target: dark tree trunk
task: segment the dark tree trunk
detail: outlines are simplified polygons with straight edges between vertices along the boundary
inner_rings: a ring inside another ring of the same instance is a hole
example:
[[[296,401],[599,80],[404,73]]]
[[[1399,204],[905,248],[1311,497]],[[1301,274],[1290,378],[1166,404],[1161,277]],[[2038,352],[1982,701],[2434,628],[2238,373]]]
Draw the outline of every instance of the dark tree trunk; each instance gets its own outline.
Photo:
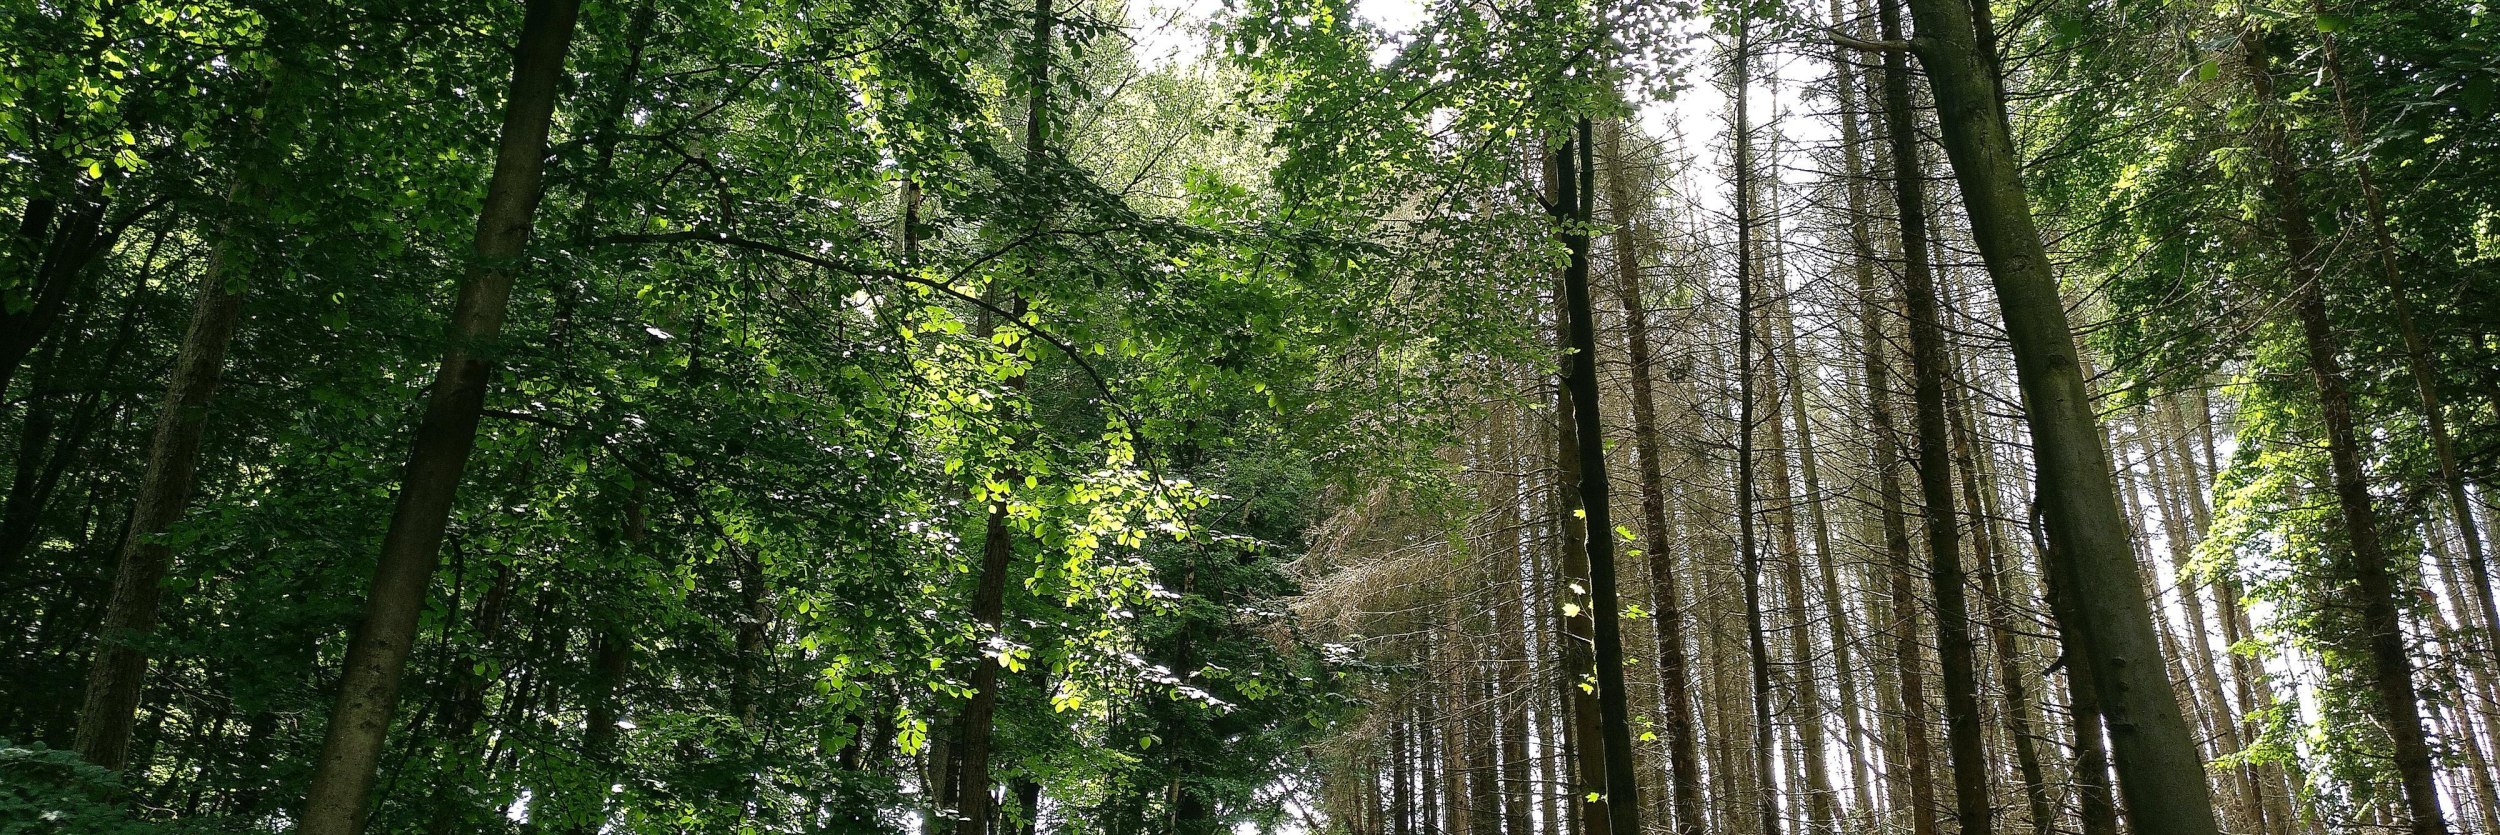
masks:
[[[1620,626],[1621,607],[1617,587],[1614,528],[1610,516],[1610,499],[1600,415],[1589,257],[1594,198],[1590,119],[1578,119],[1575,138],[1557,156],[1559,191],[1566,195],[1563,238],[1572,255],[1564,273],[1565,305],[1570,346],[1567,386],[1572,392],[1571,420],[1577,431],[1581,506],[1584,514],[1592,599],[1601,743],[1604,766],[1604,804],[1611,831],[1631,835],[1641,833],[1637,775],[1634,768]]]
[[[1898,226],[1904,262],[1904,295],[1908,315],[1917,443],[1915,465],[1919,483],[1929,556],[1929,585],[1935,610],[1949,757],[1954,784],[1958,830],[1966,835],[1990,835],[1995,821],[1989,806],[1989,766],[1983,746],[1974,648],[1970,636],[1965,574],[1960,555],[1960,528],[1956,515],[1945,389],[1949,371],[1937,287],[1928,257],[1925,180],[1905,60],[1896,52],[1886,54],[1883,90]],[[1901,37],[1897,0],[1879,0],[1882,36],[1895,41]]]
[[[124,766],[149,659],[140,648],[155,627],[163,580],[174,553],[160,538],[184,515],[195,487],[201,443],[209,424],[208,408],[221,382],[227,353],[241,317],[243,294],[235,276],[239,231],[231,220],[222,225],[197,289],[193,313],[164,395],[135,503],[119,549],[119,562],[91,668],[78,726],[76,751],[90,762],[115,771]],[[243,200],[229,199],[229,210],[240,210]],[[238,184],[234,194],[239,197],[252,190]]]
[[[517,44],[495,168],[480,215],[472,247],[475,259],[464,274],[451,324],[452,344],[438,369],[423,419],[420,423],[360,624],[351,640],[338,696],[314,770],[299,830],[302,835],[352,835],[360,831],[416,628],[467,459],[474,446],[512,287],[536,216],[550,127],[578,11],[579,0],[530,0]]]
[[[1910,0],[1918,28],[1916,46],[1935,98],[1945,148],[1959,183],[1974,238],[1994,282],[2015,358],[2039,473],[2044,517],[2057,554],[2072,562],[2078,620],[2068,625],[2091,635],[2089,657],[2112,739],[2128,815],[2139,835],[2214,835],[2216,826],[2202,761],[2162,668],[2159,646],[2107,456],[2055,276],[2032,217],[1992,66],[1980,46],[1970,4],[1962,0]]]
[[[2268,188],[2274,203],[2276,229],[2288,257],[2287,292],[2300,327],[2312,381],[2317,391],[2329,454],[2331,482],[2342,517],[2346,549],[2328,548],[2329,553],[2347,556],[2343,572],[2353,578],[2371,663],[2371,680],[2379,702],[2414,835],[2444,835],[2448,829],[2435,781],[2436,775],[2402,625],[2402,606],[2388,554],[2381,541],[2355,425],[2354,410],[2328,308],[2305,191],[2283,128],[2272,114],[2260,118],[2254,139],[2268,164]],[[2251,29],[2242,32],[2240,45],[2253,95],[2262,106],[2277,105],[2269,49],[2262,34]]]
[[[987,835],[990,821],[992,730],[1000,689],[1000,663],[980,658],[971,678],[974,693],[962,716],[963,750],[955,797],[960,814],[956,835]],[[1055,19],[1052,0],[1039,0],[1033,12],[1029,58],[1033,74],[1028,91],[1025,135],[1027,175],[1038,176],[1047,153],[1050,73]],[[976,587],[973,613],[984,634],[1002,630],[1006,575],[1015,548],[1006,510],[1007,498],[994,497],[987,520],[981,571]],[[1026,312],[1026,299],[1017,294],[1008,306],[1019,319]],[[1006,382],[1011,392],[1023,390],[1024,375],[1019,373]]]

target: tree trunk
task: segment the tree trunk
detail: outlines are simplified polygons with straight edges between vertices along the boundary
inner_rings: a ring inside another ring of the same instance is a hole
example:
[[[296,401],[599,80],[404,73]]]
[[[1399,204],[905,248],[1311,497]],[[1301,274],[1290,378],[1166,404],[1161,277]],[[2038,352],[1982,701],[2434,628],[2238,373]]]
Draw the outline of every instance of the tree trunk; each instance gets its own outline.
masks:
[[[1755,257],[1753,239],[1753,182],[1749,106],[1752,51],[1749,14],[1738,12],[1733,59],[1734,151],[1737,308],[1736,312],[1738,400],[1736,503],[1740,573],[1746,621],[1753,721],[1752,779],[1760,830],[1765,835],[1779,835],[1781,819],[1777,794],[1774,788],[1774,728],[1771,722],[1771,674],[1762,599],[1760,546],[1755,516],[1757,499],[1754,431],[1759,420],[1755,378]]]
[[[530,0],[518,42],[497,157],[472,246],[476,258],[464,274],[451,324],[453,341],[438,370],[423,420],[418,427],[397,503],[364,608],[364,616],[351,641],[338,696],[315,767],[299,831],[305,835],[352,835],[360,830],[415,631],[462,474],[474,444],[511,290],[536,215],[550,126],[578,10],[579,0]]]
[[[2298,168],[2280,124],[2270,117],[2260,120],[2254,139],[2268,162],[2268,186],[2275,204],[2277,231],[2288,255],[2287,290],[2300,327],[2312,381],[2317,391],[2329,454],[2330,472],[2347,540],[2345,549],[2329,549],[2330,554],[2348,554],[2344,572],[2354,579],[2376,690],[2414,835],[2444,835],[2448,830],[2435,783],[2435,772],[2404,636],[2398,589],[2380,538],[2354,422],[2353,409],[2318,267],[2315,237]],[[2240,44],[2252,93],[2261,106],[2276,105],[2269,50],[2260,32],[2243,30]]]
[[[971,680],[974,693],[962,716],[963,750],[955,794],[960,815],[956,835],[988,835],[991,795],[990,766],[993,724],[1000,687],[1000,662],[978,658]],[[1029,58],[1033,75],[1029,86],[1024,140],[1028,176],[1037,176],[1047,155],[1050,76],[1055,20],[1052,0],[1038,0],[1033,13]],[[1007,519],[1007,496],[993,497],[986,524],[983,557],[975,594],[973,613],[984,635],[1001,632],[1006,576],[1013,554],[1013,534]],[[1026,313],[1026,298],[1014,293],[1008,308],[1019,319]],[[1023,390],[1026,376],[1019,371],[1005,383],[1011,393]],[[1013,474],[1001,481],[1014,482]]]
[[[119,551],[119,562],[89,675],[75,749],[90,762],[111,770],[123,769],[149,660],[140,648],[156,625],[162,582],[174,554],[160,537],[184,515],[195,486],[201,444],[209,423],[208,409],[222,378],[225,359],[241,316],[243,295],[231,272],[236,266],[239,231],[230,219],[222,225],[202,275],[190,323],[178,353],[149,446],[138,494]],[[239,211],[240,197],[252,190],[238,182],[227,207]]]
[[[1980,52],[1970,4],[1961,0],[1910,0],[1918,26],[1917,50],[1930,79],[1945,147],[1961,189],[1972,233],[1992,276],[2015,358],[2039,473],[2043,514],[2058,556],[2071,561],[2079,619],[2070,625],[2091,636],[2089,658],[2107,719],[2129,819],[2139,835],[2215,835],[2216,825],[2201,759],[2160,667],[2158,645],[2100,433],[2054,274],[2024,193],[2015,151],[1989,62]]]
[[[1635,202],[1633,182],[1622,147],[1620,123],[1610,134],[1608,161],[1608,193],[1616,214],[1613,234],[1618,298],[1625,311],[1626,348],[1628,355],[1643,542],[1655,613],[1662,715],[1660,723],[1667,746],[1667,769],[1673,802],[1668,830],[1679,835],[1698,835],[1702,825],[1702,793],[1688,682],[1691,666],[1685,652],[1685,617],[1674,569],[1674,535],[1668,521],[1661,458],[1662,438],[1658,424],[1654,387],[1654,357],[1649,338],[1648,311],[1643,301],[1635,225],[1640,204]]]
[[[1989,780],[1977,696],[1975,655],[1971,639],[1950,459],[1944,388],[1949,371],[1936,284],[1929,261],[1924,176],[1906,69],[1899,54],[1887,54],[1883,90],[1898,226],[1904,258],[1904,295],[1908,313],[1917,441],[1915,467],[1920,487],[1944,694],[1949,760],[1955,791],[1958,829],[1966,835],[1991,835],[1994,821],[1989,805]],[[1899,16],[1892,0],[1881,1],[1884,37],[1899,39]]]
[[[1593,222],[1594,180],[1591,120],[1583,116],[1577,121],[1576,136],[1557,157],[1560,190],[1569,196],[1563,238],[1572,255],[1563,279],[1570,349],[1567,383],[1573,394],[1570,418],[1577,430],[1581,505],[1584,515],[1591,586],[1606,816],[1613,832],[1638,835],[1640,810],[1631,739],[1629,705],[1625,684],[1615,552],[1616,534],[1610,515],[1610,498],[1600,413],[1589,258],[1589,227]]]
[[[1864,295],[1873,287],[1876,258],[1868,221],[1871,210],[1865,182],[1866,170],[1862,132],[1861,87],[1854,56],[1844,48],[1834,48],[1835,85],[1839,106],[1846,220],[1850,244],[1850,269],[1855,290]],[[1859,800],[1874,809],[1874,788],[1878,779],[1864,747],[1872,741],[1862,723],[1860,694],[1851,659],[1856,643],[1838,575],[1837,555],[1827,538],[1818,538],[1821,580],[1831,617],[1835,666],[1840,672],[1839,693],[1847,741],[1843,747],[1853,763],[1852,777]],[[1808,441],[1804,464],[1811,492],[1816,478],[1812,442]],[[1831,0],[1831,24],[1838,27],[1845,16],[1841,0]],[[1819,536],[1822,512],[1818,502],[1817,513]],[[1857,26],[1862,32],[1866,25],[1861,15]],[[1874,343],[1866,342],[1861,344],[1870,350]]]
[[[2466,554],[2466,568],[2472,583],[2473,599],[2486,623],[2500,625],[2500,604],[2496,602],[2484,541],[2474,515],[2438,388],[2433,353],[2415,319],[2399,265],[2399,250],[2389,225],[2384,198],[2369,164],[2361,129],[2365,119],[2343,72],[2336,33],[2321,31],[2321,60],[2335,94],[2342,137],[2358,183],[2370,229],[2373,252],[2405,350],[2408,372],[2413,380],[2439,469],[2443,491]],[[2481,649],[2492,656],[2483,663],[2500,660],[2500,646],[2486,633]],[[2324,13],[2323,0],[2311,0],[2312,9]]]

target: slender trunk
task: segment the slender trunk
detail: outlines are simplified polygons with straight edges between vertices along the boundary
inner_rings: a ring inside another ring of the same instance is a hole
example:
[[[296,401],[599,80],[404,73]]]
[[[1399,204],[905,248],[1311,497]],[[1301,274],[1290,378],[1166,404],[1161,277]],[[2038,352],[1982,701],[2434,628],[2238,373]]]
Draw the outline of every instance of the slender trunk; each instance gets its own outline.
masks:
[[[1497,529],[1488,552],[1496,559],[1497,598],[1493,607],[1494,630],[1501,657],[1494,664],[1493,705],[1501,728],[1497,767],[1504,833],[1531,833],[1532,794],[1528,761],[1530,660],[1526,643],[1527,617],[1520,548],[1519,478],[1510,472],[1518,467],[1513,456],[1517,445],[1510,407],[1497,404],[1492,411],[1486,453],[1490,461],[1487,492],[1495,509],[1492,519]]]
[[[578,0],[531,0],[519,37],[498,152],[472,246],[475,259],[464,274],[452,323],[453,342],[437,372],[423,421],[419,426],[360,625],[351,641],[337,700],[313,774],[299,831],[305,835],[352,835],[360,830],[414,635],[459,483],[474,444],[514,278],[535,218],[546,155],[547,138],[579,6]]]
[[[1662,714],[1660,725],[1667,744],[1667,771],[1673,800],[1669,831],[1683,835],[1700,833],[1702,792],[1687,681],[1689,662],[1684,650],[1685,617],[1674,571],[1673,533],[1666,516],[1666,498],[1661,462],[1661,444],[1654,390],[1654,358],[1649,338],[1648,310],[1643,302],[1635,226],[1638,209],[1622,144],[1621,123],[1610,133],[1607,174],[1609,199],[1616,212],[1613,235],[1618,298],[1624,310],[1640,500],[1642,538],[1654,605]]]
[[[2034,835],[2047,835],[2055,822],[2044,771],[2036,746],[2036,730],[2041,724],[2025,671],[2008,590],[2009,567],[1999,551],[2005,544],[1992,522],[1974,526],[1976,553],[1986,621],[1995,654],[1996,669],[2006,705],[2002,714]],[[1993,485],[1983,494],[1973,418],[1967,397],[1950,397],[1955,416],[1955,452],[1964,501],[1975,517],[1993,518],[1987,496],[1993,493]]]
[[[124,766],[149,659],[141,647],[155,627],[163,579],[174,555],[161,536],[180,520],[194,491],[202,441],[209,424],[208,409],[222,379],[226,356],[241,317],[243,294],[235,275],[240,232],[231,219],[221,226],[198,287],[191,319],[163,398],[134,506],[119,551],[119,561],[91,668],[78,725],[76,751],[91,763],[117,771]],[[248,188],[238,183],[227,205],[237,211]]]
[[[81,193],[63,213],[55,200],[36,200],[24,216],[20,234],[30,236],[27,262],[33,268],[0,298],[0,408],[5,408],[8,386],[67,311],[87,292],[91,265],[117,241],[118,231],[106,223],[107,200],[97,194]]]
[[[1835,46],[1834,62],[1839,109],[1846,217],[1850,246],[1850,267],[1854,287],[1864,294],[1873,286],[1876,257],[1868,221],[1872,209],[1867,192],[1862,128],[1861,87],[1854,54]],[[1852,659],[1856,641],[1838,577],[1837,554],[1821,534],[1822,510],[1818,501],[1817,510],[1821,580],[1832,623],[1835,667],[1840,671],[1839,692],[1847,742],[1844,746],[1853,764],[1852,777],[1859,800],[1872,808],[1876,775],[1863,747],[1870,741],[1861,718],[1860,696]],[[1804,462],[1810,491],[1814,491],[1815,472],[1812,442],[1807,442]],[[1841,0],[1832,0],[1830,14],[1836,28],[1845,17]],[[1861,15],[1856,28],[1863,30],[1866,25]]]
[[[1756,523],[1756,467],[1753,433],[1759,420],[1755,378],[1755,259],[1753,235],[1753,192],[1749,105],[1752,51],[1749,15],[1740,12],[1734,37],[1733,75],[1736,248],[1738,404],[1736,496],[1741,584],[1746,612],[1753,715],[1752,780],[1760,828],[1764,835],[1780,835],[1779,801],[1774,787],[1774,728],[1771,722],[1771,674],[1762,599],[1760,546]]]
[[[1571,421],[1577,430],[1581,504],[1585,521],[1587,559],[1590,571],[1606,814],[1613,832],[1640,834],[1640,809],[1631,740],[1629,705],[1625,684],[1614,533],[1600,413],[1589,255],[1595,179],[1590,119],[1579,118],[1575,137],[1557,159],[1559,190],[1569,195],[1563,237],[1572,257],[1564,273],[1565,305],[1570,343],[1568,386],[1572,391]]]
[[[1970,5],[1962,0],[1909,0],[1918,25],[1917,48],[1935,97],[1944,145],[1961,188],[1971,230],[1994,282],[2015,358],[2038,468],[2045,521],[2059,556],[2072,562],[2078,619],[2067,625],[2091,636],[2089,657],[2110,733],[2129,819],[2139,835],[2213,835],[2217,830],[2202,761],[2160,667],[2158,641],[2116,495],[2116,490],[2057,282],[2023,190],[2017,157],[1989,62],[1982,56]]]
[[[2280,123],[2269,118],[2260,122],[2254,138],[2268,164],[2268,187],[2275,204],[2277,231],[2288,255],[2287,290],[2299,323],[2311,378],[2317,392],[2328,449],[2332,485],[2342,517],[2346,549],[2329,549],[2349,560],[2342,572],[2354,578],[2374,684],[2414,834],[2441,835],[2449,831],[2435,785],[2435,772],[2402,627],[2402,611],[2388,553],[2382,545],[2362,460],[2350,396],[2318,266],[2315,235],[2298,169]],[[2261,34],[2249,29],[2241,34],[2241,49],[2253,95],[2261,105],[2272,106],[2277,100],[2271,76],[2271,56]]]
[[[1872,467],[1876,474],[1888,578],[1888,605],[1881,621],[1893,642],[1892,661],[1898,732],[1888,734],[1898,752],[1892,759],[1897,783],[1906,787],[1906,805],[1914,835],[1933,835],[1937,833],[1923,661],[1918,635],[1917,601],[1910,588],[1911,545],[1898,467],[1903,458],[1898,443],[1899,432],[1892,415],[1891,350],[1884,323],[1891,313],[1886,294],[1878,291],[1871,269],[1858,274],[1862,357],[1871,434]],[[1878,81],[1887,84],[1907,71],[1889,57]],[[1887,165],[1892,155],[1888,143],[1876,146]],[[1877,120],[1886,134],[1907,128]],[[1889,21],[1898,15],[1885,5],[1882,15]]]
[[[1989,835],[1994,823],[1989,804],[1988,766],[1982,743],[1976,681],[1976,662],[1971,638],[1950,459],[1944,387],[1949,370],[1936,285],[1928,259],[1924,181],[1906,69],[1898,54],[1887,55],[1883,87],[1897,216],[1904,262],[1904,293],[1909,320],[1917,442],[1915,468],[1920,486],[1942,673],[1950,769],[1953,775],[1959,830],[1967,835]],[[1888,0],[1882,18],[1886,37],[1898,39],[1898,14]]]
[[[2390,229],[2384,198],[2370,166],[2362,131],[2364,116],[2343,72],[2337,34],[2321,31],[2321,60],[2336,97],[2341,135],[2363,198],[2374,257],[2405,349],[2406,364],[2421,407],[2453,521],[2466,553],[2466,566],[2474,594],[2473,599],[2486,623],[2500,624],[2500,614],[2482,535],[2473,513],[2454,440],[2448,426],[2438,386],[2434,354],[2415,319],[2399,265],[2400,250]],[[2482,649],[2487,653],[2500,653],[2499,646],[2486,634]],[[2324,13],[2324,0],[2311,0],[2312,9]]]

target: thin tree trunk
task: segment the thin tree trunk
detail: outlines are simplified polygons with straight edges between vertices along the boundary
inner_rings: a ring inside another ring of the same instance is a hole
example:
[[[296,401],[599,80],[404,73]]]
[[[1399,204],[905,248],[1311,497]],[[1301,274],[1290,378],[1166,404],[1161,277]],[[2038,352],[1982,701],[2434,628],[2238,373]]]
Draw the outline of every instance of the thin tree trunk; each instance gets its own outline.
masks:
[[[1753,717],[1752,787],[1762,834],[1780,835],[1779,801],[1774,787],[1774,728],[1771,722],[1771,672],[1762,602],[1760,545],[1756,525],[1756,467],[1753,435],[1758,421],[1754,362],[1755,320],[1752,170],[1749,105],[1752,54],[1749,13],[1738,12],[1733,59],[1734,142],[1737,306],[1736,310],[1738,399],[1736,509],[1739,534],[1740,579],[1746,620]]]
[[[1876,258],[1868,221],[1871,210],[1866,187],[1859,76],[1853,56],[1845,48],[1835,47],[1834,60],[1842,146],[1845,210],[1851,249],[1850,268],[1856,290],[1864,294],[1873,287]],[[1820,503],[1817,508],[1821,582],[1831,613],[1835,666],[1841,673],[1839,690],[1847,742],[1844,746],[1853,764],[1852,779],[1860,802],[1875,807],[1873,789],[1877,781],[1870,758],[1863,749],[1870,741],[1861,718],[1860,696],[1852,659],[1856,643],[1838,577],[1837,554],[1822,535]],[[1809,440],[1805,462],[1810,491],[1814,490],[1815,475],[1813,445]],[[1841,0],[1831,0],[1832,26],[1839,27],[1845,16]],[[1866,26],[1861,15],[1857,27],[1862,30]]]
[[[1608,160],[1608,192],[1616,213],[1613,236],[1618,298],[1624,309],[1642,529],[1655,614],[1662,714],[1660,724],[1667,747],[1667,768],[1672,800],[1668,830],[1679,835],[1698,835],[1702,825],[1702,793],[1688,682],[1691,667],[1685,652],[1685,616],[1675,575],[1673,531],[1668,521],[1661,458],[1662,443],[1654,392],[1654,357],[1649,338],[1648,311],[1643,301],[1635,225],[1640,204],[1634,202],[1633,181],[1622,146],[1622,128],[1619,123],[1610,133]]]
[[[2056,544],[2049,539],[2035,499],[2031,528],[2043,570],[2041,577],[2053,617],[2061,626],[2063,657],[2059,662],[2067,672],[2067,686],[2074,754],[2073,773],[2077,791],[2078,815],[2084,835],[2118,835],[2117,810],[2109,779],[2109,765],[2093,668],[2077,662],[2091,650],[2080,644],[2080,631],[2063,628],[2065,622],[2081,619],[2066,574],[2072,568],[2052,552]]]
[[[1565,303],[1571,349],[1568,384],[1573,391],[1571,419],[1577,426],[1581,505],[1585,518],[1587,557],[1590,569],[1606,815],[1612,831],[1633,835],[1641,833],[1637,776],[1634,767],[1628,695],[1625,687],[1615,549],[1617,539],[1610,515],[1611,497],[1602,438],[1590,269],[1590,226],[1594,219],[1594,159],[1590,118],[1579,118],[1575,137],[1558,160],[1560,190],[1570,195],[1563,236],[1572,258],[1564,273]]]
[[[299,831],[303,835],[351,835],[361,830],[368,797],[397,700],[399,686],[457,490],[474,443],[493,368],[493,344],[500,336],[514,278],[535,218],[546,157],[547,138],[578,10],[579,0],[531,0],[518,41],[497,157],[472,246],[476,259],[464,274],[452,323],[453,342],[437,372],[423,421],[419,426],[360,625],[350,643],[339,694],[313,774]]]
[[[2364,116],[2343,72],[2336,33],[2321,31],[2321,59],[2335,95],[2342,138],[2361,192],[2371,235],[2373,253],[2405,350],[2406,364],[2420,403],[2453,522],[2466,552],[2466,566],[2474,594],[2473,599],[2486,623],[2500,625],[2500,603],[2496,603],[2485,543],[2475,519],[2452,434],[2448,426],[2438,388],[2434,354],[2415,319],[2399,265],[2399,250],[2389,225],[2384,198],[2370,166],[2362,131]],[[2482,650],[2500,660],[2500,647],[2486,634]],[[2312,9],[2323,15],[2325,0],[2311,0]]]
[[[1917,441],[1916,470],[1920,484],[1943,681],[1947,735],[1959,830],[1967,835],[1989,835],[1993,830],[1993,813],[1989,807],[1989,781],[1977,695],[1975,652],[1969,632],[1969,618],[1952,479],[1944,389],[1949,370],[1936,285],[1929,262],[1924,182],[1906,69],[1897,55],[1888,57],[1883,86],[1897,216],[1904,259],[1904,293],[1909,320]],[[1898,15],[1885,0],[1884,35],[1898,39]]]
[[[2399,594],[2379,532],[2355,427],[2352,405],[2318,267],[2315,236],[2297,166],[2280,123],[2269,118],[2260,121],[2254,137],[2268,163],[2269,188],[2275,203],[2277,230],[2288,256],[2288,293],[2301,328],[2311,379],[2317,391],[2329,454],[2331,479],[2341,513],[2348,551],[2330,548],[2330,553],[2348,554],[2345,570],[2355,581],[2375,689],[2391,743],[2391,751],[2415,835],[2443,835],[2448,829],[2436,786],[2435,772],[2416,689],[2412,659],[2406,651]],[[2240,43],[2252,92],[2261,106],[2276,104],[2269,50],[2258,32],[2244,30]]]

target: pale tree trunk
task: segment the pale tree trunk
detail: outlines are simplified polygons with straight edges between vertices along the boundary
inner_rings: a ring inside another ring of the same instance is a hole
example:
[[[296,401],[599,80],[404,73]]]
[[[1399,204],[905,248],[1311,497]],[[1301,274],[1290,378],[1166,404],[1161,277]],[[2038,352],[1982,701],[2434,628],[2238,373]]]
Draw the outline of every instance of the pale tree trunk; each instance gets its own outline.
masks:
[[[1948,391],[1948,404],[1954,418],[1954,454],[1965,506],[1980,524],[1974,525],[1974,548],[1984,604],[1984,617],[1994,650],[1996,670],[2005,701],[2002,717],[2034,835],[2046,835],[2055,821],[2044,772],[2035,743],[2036,730],[2042,723],[2033,699],[2016,632],[2007,583],[2009,561],[2000,554],[2006,544],[1994,519],[1993,482],[1983,489],[1982,453],[1969,397],[1958,394],[1958,387]]]
[[[360,623],[351,640],[336,704],[330,715],[298,831],[304,835],[352,835],[360,830],[407,660],[459,484],[475,439],[494,365],[491,361],[540,200],[549,131],[578,11],[579,0],[533,0],[527,4],[505,105],[498,153],[471,247],[475,258],[464,274],[451,322],[452,344],[440,365],[412,449]]]
[[[1655,613],[1662,728],[1665,737],[1672,812],[1667,829],[1678,835],[1699,835],[1702,824],[1702,791],[1688,682],[1691,667],[1685,651],[1685,616],[1674,568],[1675,536],[1668,520],[1661,457],[1662,437],[1658,422],[1654,385],[1654,357],[1649,338],[1649,313],[1643,300],[1635,226],[1641,203],[1635,202],[1632,177],[1622,146],[1622,126],[1618,122],[1611,132],[1607,157],[1609,198],[1616,212],[1613,234],[1618,298],[1625,311],[1625,326],[1643,542]]]
[[[1780,834],[1779,800],[1773,786],[1774,728],[1771,721],[1771,674],[1761,588],[1761,546],[1757,532],[1755,427],[1759,421],[1756,387],[1755,335],[1755,259],[1753,229],[1753,184],[1749,105],[1752,53],[1750,15],[1739,10],[1732,61],[1733,65],[1734,142],[1737,306],[1736,310],[1738,401],[1736,499],[1740,568],[1751,679],[1753,750],[1749,786],[1755,793],[1759,830],[1766,835]]]
[[[1771,231],[1768,285],[1774,294],[1762,304],[1758,329],[1764,364],[1774,377],[1763,394],[1770,437],[1768,479],[1777,488],[1773,508],[1781,551],[1780,576],[1783,608],[1788,614],[1789,671],[1795,714],[1791,721],[1797,777],[1789,785],[1803,787],[1806,826],[1813,832],[1829,832],[1839,816],[1824,747],[1822,696],[1814,662],[1814,628],[1804,577],[1804,552],[1795,508],[1800,504],[1790,466],[1789,419],[1794,418],[1798,453],[1811,457],[1811,431],[1805,428],[1804,371],[1798,364],[1785,273],[1784,235],[1776,189],[1771,191],[1765,223]],[[1778,142],[1774,139],[1766,156],[1766,168],[1779,171]],[[1819,504],[1808,498],[1802,500],[1820,520]]]
[[[1851,248],[1850,271],[1860,293],[1873,286],[1876,257],[1868,221],[1871,209],[1866,187],[1859,78],[1853,56],[1844,48],[1835,47],[1834,60],[1839,111],[1847,229]],[[1839,691],[1847,743],[1843,746],[1852,761],[1855,795],[1870,808],[1875,807],[1873,789],[1877,779],[1864,747],[1872,742],[1862,724],[1859,687],[1851,659],[1856,643],[1838,577],[1837,556],[1826,538],[1817,542],[1822,555],[1820,578],[1832,616],[1835,667],[1841,671]],[[1845,16],[1840,0],[1831,0],[1832,25],[1838,27]],[[1815,479],[1811,442],[1807,442],[1806,472],[1810,486]]]
[[[1496,639],[1501,655],[1495,664],[1494,707],[1501,725],[1498,772],[1504,833],[1529,833],[1532,810],[1528,755],[1528,729],[1531,718],[1529,698],[1531,670],[1526,640],[1525,592],[1521,562],[1519,477],[1513,474],[1518,465],[1514,453],[1518,440],[1512,424],[1512,409],[1506,404],[1497,404],[1491,411],[1489,442],[1486,446],[1488,495],[1497,509],[1492,516],[1495,532],[1490,550],[1498,559],[1495,574],[1500,583],[1494,608]]]

